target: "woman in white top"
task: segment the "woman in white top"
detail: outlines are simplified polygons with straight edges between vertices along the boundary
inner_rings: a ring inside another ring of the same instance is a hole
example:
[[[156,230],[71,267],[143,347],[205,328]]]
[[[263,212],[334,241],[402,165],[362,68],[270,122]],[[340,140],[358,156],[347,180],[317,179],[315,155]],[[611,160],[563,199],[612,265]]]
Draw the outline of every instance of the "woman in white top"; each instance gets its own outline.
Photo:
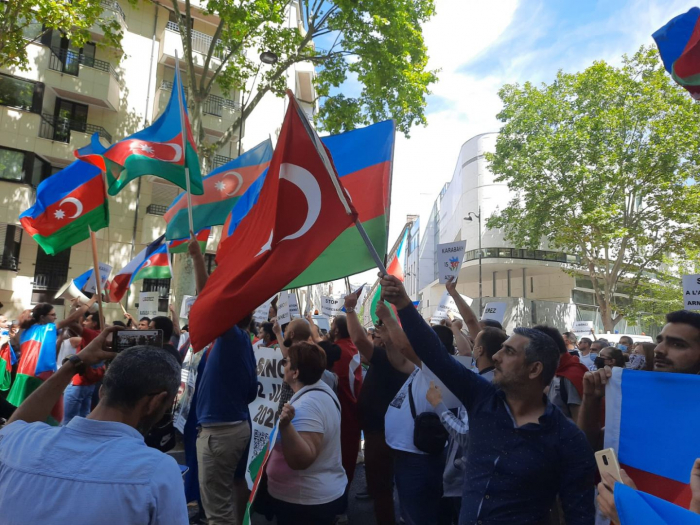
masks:
[[[344,513],[347,503],[346,487],[348,479],[342,466],[340,442],[340,406],[334,391],[320,379],[326,367],[326,353],[316,344],[302,342],[290,346],[288,356],[284,361],[284,379],[290,386],[294,393],[289,403],[284,405],[279,422],[279,438],[274,447],[267,465],[268,491],[271,497],[270,505],[279,525],[332,525],[336,515]]]

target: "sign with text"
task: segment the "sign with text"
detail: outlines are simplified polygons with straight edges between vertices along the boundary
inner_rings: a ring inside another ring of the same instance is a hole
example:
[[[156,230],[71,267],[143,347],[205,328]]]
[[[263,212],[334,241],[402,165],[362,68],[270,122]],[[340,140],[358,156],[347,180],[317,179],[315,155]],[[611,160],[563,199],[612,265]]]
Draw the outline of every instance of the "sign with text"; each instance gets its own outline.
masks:
[[[188,318],[190,310],[196,299],[196,296],[184,295],[181,306],[180,314],[180,318]]]
[[[585,337],[590,336],[593,328],[593,321],[575,321],[573,324],[572,331],[577,338]]]
[[[283,356],[281,350],[254,345],[254,351],[257,365],[258,385],[258,391],[256,399],[248,405],[252,423],[252,431],[247,462],[248,467],[252,461],[268,443],[269,437],[279,416],[278,410],[284,373]],[[253,481],[250,477],[249,468],[246,468],[246,479],[248,487],[252,489]]]
[[[342,314],[342,308],[344,303],[342,299],[326,296],[322,296],[321,314],[333,317]]]
[[[290,322],[291,318],[289,300],[289,294],[287,290],[280,292],[279,297],[277,304],[277,320],[280,326],[282,326]]]
[[[456,318],[463,319],[459,312],[454,300],[447,291],[445,291],[436,309],[431,318],[431,324],[439,324],[439,322],[449,316]],[[470,307],[474,299],[460,294],[461,296]]]
[[[295,291],[289,291],[288,296],[288,300],[290,316],[293,319],[301,317],[297,294]]]
[[[700,275],[684,275],[682,278],[685,310],[700,310]]]
[[[255,321],[260,323],[268,321],[269,311],[271,303],[273,298],[270,298],[264,303],[256,309],[253,316]]]
[[[154,317],[158,315],[159,292],[155,291],[156,292],[139,292],[139,299],[138,314],[139,318],[146,317]]]
[[[501,302],[490,302],[485,305],[483,314],[481,318],[482,320],[487,319],[491,319],[497,321],[502,324],[504,320],[507,303]]]
[[[449,277],[457,278],[459,274],[464,256],[466,245],[466,240],[451,243],[439,244],[437,248],[438,264],[439,283],[443,284],[447,283]]]
[[[112,270],[112,266],[104,263],[98,263],[98,265],[101,281],[101,289],[104,290],[105,288],[105,284],[110,275]],[[84,290],[89,293],[96,293],[96,285],[95,272],[93,271],[85,285]]]
[[[177,394],[173,414],[173,423],[176,429],[184,434],[184,428],[188,418],[194,393],[198,366],[201,359],[205,352],[201,351],[195,354],[190,346],[186,355],[181,372],[181,384]]]

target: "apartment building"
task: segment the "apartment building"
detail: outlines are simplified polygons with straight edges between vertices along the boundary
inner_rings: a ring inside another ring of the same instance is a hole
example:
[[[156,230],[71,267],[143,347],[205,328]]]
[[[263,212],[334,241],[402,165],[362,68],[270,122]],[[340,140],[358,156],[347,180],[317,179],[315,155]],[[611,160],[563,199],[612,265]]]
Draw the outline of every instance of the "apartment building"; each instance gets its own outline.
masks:
[[[18,215],[33,204],[37,185],[73,161],[75,149],[87,144],[96,131],[105,145],[112,144],[152,123],[164,109],[172,91],[176,51],[182,57],[182,42],[175,16],[166,6],[143,1],[134,6],[123,0],[102,0],[102,16],[116,21],[124,31],[122,60],[111,50],[98,46],[104,35],[96,25],[91,32],[92,41],[78,49],[58,31],[49,31],[37,43],[28,43],[29,70],[0,69],[0,301],[4,306],[2,311],[12,317],[39,302],[55,303],[59,318],[63,316],[64,301],[54,299],[55,292],[69,279],[76,277],[92,266],[91,244],[86,241],[54,256],[48,256],[19,226]],[[118,271],[147,244],[165,231],[165,223],[162,217],[168,205],[181,190],[163,179],[142,177],[110,199],[111,226],[97,233],[99,259]],[[286,109],[285,100],[267,93],[244,125],[216,154],[214,166],[219,166],[236,157],[240,146],[244,151],[270,136],[275,138]],[[203,128],[212,141],[222,136],[240,114],[241,104],[254,89],[251,81],[244,89],[225,95],[215,85],[205,104]],[[202,64],[219,19],[201,10],[192,1],[192,42],[196,75],[203,73]],[[287,86],[305,100],[314,100],[313,65],[305,63],[287,71]],[[128,305],[132,312],[139,291],[160,291],[160,310],[166,313],[171,283],[167,280],[144,280],[132,287]],[[303,31],[298,2],[291,2],[287,23]],[[213,269],[215,248],[220,234],[216,230],[208,242],[207,264]],[[120,307],[112,304],[105,313],[109,319],[122,318]],[[29,39],[42,32],[38,24],[26,33]],[[212,69],[219,65],[219,57],[212,60]],[[315,108],[307,104],[304,109],[311,114]]]

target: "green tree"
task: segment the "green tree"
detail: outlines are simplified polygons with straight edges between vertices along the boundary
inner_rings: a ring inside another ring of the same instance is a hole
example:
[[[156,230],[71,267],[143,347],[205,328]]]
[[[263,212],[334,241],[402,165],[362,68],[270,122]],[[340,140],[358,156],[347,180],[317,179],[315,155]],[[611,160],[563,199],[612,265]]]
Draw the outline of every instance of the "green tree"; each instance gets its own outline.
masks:
[[[27,51],[29,43],[39,41],[44,34],[51,30],[60,30],[78,49],[90,40],[90,29],[95,25],[102,30],[104,37],[98,44],[103,47],[119,50],[123,33],[120,25],[113,17],[103,17],[103,3],[96,0],[76,0],[66,1],[44,0],[11,0],[4,3],[0,11],[0,67],[16,67],[22,70],[27,70],[29,66]],[[137,0],[129,0],[134,5]]]
[[[188,0],[183,3],[171,0],[171,10],[176,14],[184,49],[185,75],[193,134],[203,158],[210,157],[239,131],[240,118],[247,119],[268,91],[283,97],[287,80],[285,73],[297,63],[311,62],[317,71],[314,81],[317,98],[306,103],[321,103],[316,122],[320,129],[336,133],[387,118],[395,119],[399,130],[407,135],[414,124],[425,124],[425,98],[436,79],[435,72],[427,70],[428,55],[420,26],[434,13],[433,0],[300,0],[302,27],[290,27],[286,22],[289,9],[297,9],[290,0],[210,0],[204,3],[205,13],[218,15],[219,23],[206,53],[192,48],[192,28],[184,21],[190,19],[194,8]],[[214,143],[207,143],[202,124],[204,104],[216,82],[226,96],[256,76],[258,84],[241,117]],[[338,90],[350,75],[360,83],[362,92],[356,97],[345,96]],[[280,58],[276,64],[261,68],[256,56],[265,51],[273,52]],[[315,49],[314,40],[325,36],[334,42],[328,49]]]
[[[530,83],[507,85],[499,91],[504,107],[498,117],[503,123],[494,154],[488,155],[492,171],[516,193],[514,199],[488,220],[488,227],[504,229],[507,238],[519,247],[534,248],[545,238],[550,247],[581,256],[581,269],[590,274],[605,329],[611,331],[624,315],[639,312],[638,294],[651,292],[650,277],[663,269],[664,259],[700,246],[700,188],[698,184],[700,161],[700,107],[665,73],[655,49],[642,47],[633,57],[624,56],[620,68],[601,61],[576,74],[559,73],[553,83],[536,86]],[[622,286],[627,297],[616,296]]]

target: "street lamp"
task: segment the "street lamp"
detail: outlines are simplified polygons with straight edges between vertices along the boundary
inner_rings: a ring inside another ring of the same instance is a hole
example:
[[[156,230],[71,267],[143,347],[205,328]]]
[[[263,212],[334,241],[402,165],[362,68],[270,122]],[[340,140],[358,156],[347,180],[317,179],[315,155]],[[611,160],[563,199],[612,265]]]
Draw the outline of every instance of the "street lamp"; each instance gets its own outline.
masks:
[[[482,239],[481,216],[481,209],[479,206],[478,210],[478,214],[473,212],[469,212],[467,217],[464,217],[464,220],[467,221],[472,222],[474,217],[478,220],[478,243],[479,265],[479,316],[483,315],[482,314],[482,245],[481,241]]]
[[[262,64],[273,65],[278,62],[279,58],[278,55],[270,51],[265,51],[260,54],[260,63],[257,68],[255,76],[250,91],[246,100],[242,103],[239,132],[238,147],[238,156],[241,156],[241,151],[244,117],[245,109],[254,90],[256,80]],[[246,92],[244,87],[241,99],[243,102],[243,96]]]

